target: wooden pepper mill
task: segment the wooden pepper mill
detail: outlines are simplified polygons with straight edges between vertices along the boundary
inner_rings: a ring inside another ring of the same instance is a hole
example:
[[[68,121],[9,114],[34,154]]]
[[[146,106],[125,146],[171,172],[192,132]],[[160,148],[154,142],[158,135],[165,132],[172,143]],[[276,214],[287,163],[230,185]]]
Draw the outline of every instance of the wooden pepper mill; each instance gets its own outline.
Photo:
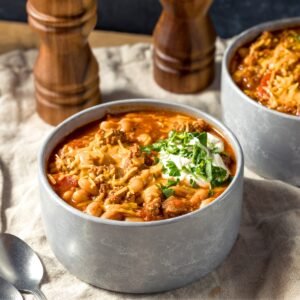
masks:
[[[56,125],[67,117],[83,109],[99,103],[100,99],[98,68],[98,64],[87,41],[88,36],[96,24],[97,12],[96,0],[28,0],[27,4],[28,20],[30,24],[38,33],[41,39],[41,44],[38,57],[34,68],[35,84],[35,93],[37,106],[37,110],[42,119],[51,124]]]
[[[210,84],[214,76],[214,63],[215,43],[216,35],[211,21],[207,13],[209,8],[213,0],[161,0],[163,7],[163,11],[157,24],[154,33],[154,53],[153,57],[154,63],[154,79],[162,88],[175,93],[195,93],[202,90]]]

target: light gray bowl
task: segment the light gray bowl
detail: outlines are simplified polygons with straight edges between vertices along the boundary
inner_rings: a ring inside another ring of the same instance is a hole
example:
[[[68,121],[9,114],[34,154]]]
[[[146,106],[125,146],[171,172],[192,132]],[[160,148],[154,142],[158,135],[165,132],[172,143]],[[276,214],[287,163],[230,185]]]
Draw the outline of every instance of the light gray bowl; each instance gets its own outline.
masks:
[[[73,116],[57,127],[49,136],[43,146],[39,158],[39,183],[40,187],[42,216],[47,238],[54,253],[60,262],[72,273],[79,278],[95,286],[114,291],[133,293],[148,293],[164,291],[180,287],[198,279],[214,269],[225,259],[235,242],[239,229],[242,200],[243,166],[243,155],[238,142],[230,130],[210,116],[196,109],[186,106],[151,100],[125,100],[104,104],[88,109]],[[205,119],[225,136],[232,146],[237,159],[237,170],[236,175],[225,192],[212,203],[203,209],[176,218],[159,221],[134,223],[101,219],[85,214],[69,205],[58,197],[50,186],[46,177],[46,168],[48,159],[53,150],[62,139],[76,129],[95,120],[99,120],[108,113],[113,114],[117,113],[149,109],[174,111],[184,113]]]
[[[248,97],[234,82],[229,72],[229,65],[237,49],[243,45],[253,40],[262,32],[266,30],[272,31],[296,26],[300,26],[300,18],[292,18],[278,21],[265,23],[254,27],[240,34],[226,50],[223,61],[222,72],[221,98],[224,122],[231,128],[238,138],[242,146],[245,156],[245,162],[248,167],[260,175],[268,178],[279,179],[295,185],[300,186],[300,117],[289,115],[272,110],[262,105]]]

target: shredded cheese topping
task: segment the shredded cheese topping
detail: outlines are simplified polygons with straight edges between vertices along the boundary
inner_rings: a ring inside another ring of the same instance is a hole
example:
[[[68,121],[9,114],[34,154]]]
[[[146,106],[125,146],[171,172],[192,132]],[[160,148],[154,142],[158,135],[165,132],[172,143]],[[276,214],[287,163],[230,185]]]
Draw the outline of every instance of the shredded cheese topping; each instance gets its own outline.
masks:
[[[244,47],[239,49],[232,63],[231,68],[233,79],[248,96],[259,102],[269,108],[282,112],[295,115],[300,116],[300,89],[299,85],[300,81],[300,29],[291,29],[275,32],[263,32],[248,48]]]

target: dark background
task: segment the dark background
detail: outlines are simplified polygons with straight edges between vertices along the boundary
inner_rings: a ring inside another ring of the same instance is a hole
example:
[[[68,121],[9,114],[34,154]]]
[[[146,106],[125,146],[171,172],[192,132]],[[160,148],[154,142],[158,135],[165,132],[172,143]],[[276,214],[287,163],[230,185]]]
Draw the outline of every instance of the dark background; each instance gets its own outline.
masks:
[[[215,0],[210,10],[210,14],[216,27],[217,32],[220,36],[225,38],[236,34],[251,26],[265,21],[287,17],[300,16],[300,0]],[[104,30],[108,30],[151,34],[155,24],[161,12],[161,6],[158,0],[98,0],[98,19],[97,28]],[[26,13],[25,8],[26,0],[0,0],[0,20],[26,21]]]

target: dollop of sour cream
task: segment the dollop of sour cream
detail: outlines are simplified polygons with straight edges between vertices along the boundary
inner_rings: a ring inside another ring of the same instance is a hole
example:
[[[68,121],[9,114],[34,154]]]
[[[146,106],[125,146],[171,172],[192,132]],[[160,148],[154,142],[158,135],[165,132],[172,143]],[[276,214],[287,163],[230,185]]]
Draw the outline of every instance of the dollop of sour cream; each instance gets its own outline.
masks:
[[[198,185],[202,187],[208,187],[210,184],[206,179],[196,175],[197,174],[192,174],[185,171],[183,167],[188,166],[195,167],[191,159],[178,155],[171,154],[161,150],[159,158],[161,162],[165,167],[168,161],[172,161],[180,171],[180,177],[178,177],[181,181],[184,180],[188,182],[192,180]],[[205,149],[210,155],[212,159],[212,165],[214,166],[223,168],[227,172],[226,179],[231,174],[224,162],[220,154],[224,151],[224,144],[222,140],[218,137],[210,133],[207,133],[207,148],[203,146]],[[190,145],[201,144],[197,138],[193,138],[189,143]],[[173,177],[164,173],[162,177],[168,179]],[[214,152],[211,151],[213,148]]]

